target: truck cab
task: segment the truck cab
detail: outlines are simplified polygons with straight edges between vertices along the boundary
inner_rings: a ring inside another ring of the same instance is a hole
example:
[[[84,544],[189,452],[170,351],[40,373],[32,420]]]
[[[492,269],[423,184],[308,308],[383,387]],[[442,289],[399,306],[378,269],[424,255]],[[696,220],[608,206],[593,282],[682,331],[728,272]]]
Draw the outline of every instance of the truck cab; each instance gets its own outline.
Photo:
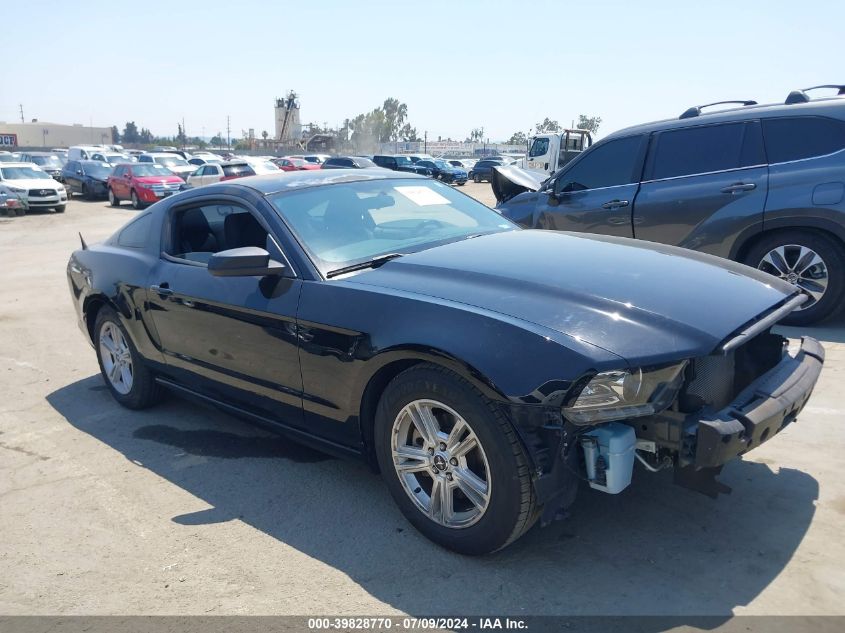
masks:
[[[592,138],[589,131],[577,129],[566,129],[559,133],[550,133],[538,134],[530,139],[528,154],[522,162],[522,168],[542,173],[548,176],[554,173],[592,144]]]

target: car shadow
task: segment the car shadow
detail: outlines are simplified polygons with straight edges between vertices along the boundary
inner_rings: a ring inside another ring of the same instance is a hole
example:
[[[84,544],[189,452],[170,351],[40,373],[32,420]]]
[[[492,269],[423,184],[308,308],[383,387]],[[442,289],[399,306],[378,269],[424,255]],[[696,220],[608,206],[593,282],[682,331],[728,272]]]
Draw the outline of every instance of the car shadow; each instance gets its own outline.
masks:
[[[779,575],[800,544],[812,520],[819,491],[817,480],[802,471],[738,460],[726,468],[721,479],[735,490],[717,501],[672,485],[670,473],[649,474],[638,468],[631,488],[616,497],[582,489],[570,518],[543,529],[536,528],[504,551],[480,558],[463,557],[437,547],[418,534],[399,513],[382,482],[361,463],[332,458],[214,410],[172,397],[148,411],[128,411],[115,403],[97,374],[52,392],[46,399],[70,424],[122,454],[135,467],[145,468],[211,505],[211,509],[172,516],[173,528],[218,523],[237,519],[342,572],[378,600],[411,615],[529,614],[604,615],[725,615],[749,603]],[[335,613],[329,600],[325,612]]]

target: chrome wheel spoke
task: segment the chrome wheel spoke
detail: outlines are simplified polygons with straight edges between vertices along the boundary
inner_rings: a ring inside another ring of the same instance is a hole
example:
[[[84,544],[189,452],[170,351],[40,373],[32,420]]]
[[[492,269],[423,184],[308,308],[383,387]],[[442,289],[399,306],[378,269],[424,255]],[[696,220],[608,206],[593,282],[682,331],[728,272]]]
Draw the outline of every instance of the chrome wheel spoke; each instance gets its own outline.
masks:
[[[418,431],[428,445],[433,446],[437,446],[439,439],[439,426],[429,406],[419,403],[414,403],[409,409],[409,413]]]
[[[775,269],[780,276],[785,276],[790,272],[790,268],[787,264],[784,257],[785,255],[785,251],[784,247],[780,247],[769,252],[763,259],[761,263],[767,263]]]
[[[813,251],[804,247],[801,247],[799,258],[793,269],[797,273],[801,275],[810,268],[823,263],[820,257]]]
[[[816,302],[820,300],[824,293],[827,285],[826,280],[822,283],[819,283],[820,280],[811,280],[802,278],[797,282],[797,286],[806,292]]]
[[[459,446],[463,437],[467,432],[471,433],[468,426],[464,420],[459,418],[455,420],[454,424],[446,441],[447,448],[454,454],[455,449]]]
[[[453,520],[453,497],[451,488],[444,478],[436,477],[433,481],[429,511],[430,517],[439,523],[447,525]]]
[[[119,382],[120,377],[121,373],[121,369],[122,365],[118,362],[115,362],[111,368],[109,373],[109,377],[113,384]]]
[[[451,453],[456,458],[464,457],[478,447],[478,441],[474,435],[471,435],[455,446]]]
[[[487,483],[468,469],[456,469],[454,472],[454,479],[457,485],[464,494],[476,507],[481,508],[485,507],[488,501],[488,488]]]
[[[116,347],[115,342],[111,336],[111,332],[109,332],[107,336],[101,337],[101,342],[108,352],[116,357],[118,353],[117,345]]]
[[[404,473],[427,472],[429,468],[429,456],[427,452],[418,448],[407,446],[401,446],[394,451],[394,463],[396,470],[400,473]]]

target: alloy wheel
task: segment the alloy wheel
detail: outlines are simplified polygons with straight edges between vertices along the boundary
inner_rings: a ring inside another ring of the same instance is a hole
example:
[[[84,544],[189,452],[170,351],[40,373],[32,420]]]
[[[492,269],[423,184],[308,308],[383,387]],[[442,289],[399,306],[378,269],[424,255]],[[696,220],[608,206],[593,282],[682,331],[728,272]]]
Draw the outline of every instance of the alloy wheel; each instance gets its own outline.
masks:
[[[489,506],[492,480],[488,461],[480,441],[468,423],[456,411],[439,402],[425,399],[412,401],[403,408],[394,420],[391,439],[391,448],[394,467],[403,488],[421,512],[440,525],[451,528],[463,528],[474,524],[482,517]]]
[[[131,391],[133,383],[133,368],[131,352],[123,334],[117,326],[111,321],[106,321],[101,328],[99,338],[99,350],[105,376],[116,391],[125,396]]]
[[[797,311],[806,309],[818,303],[822,298],[827,290],[829,279],[828,267],[823,259],[813,250],[805,246],[793,244],[779,246],[771,250],[763,257],[758,266],[760,270],[776,276],[798,287],[807,295],[808,299]]]

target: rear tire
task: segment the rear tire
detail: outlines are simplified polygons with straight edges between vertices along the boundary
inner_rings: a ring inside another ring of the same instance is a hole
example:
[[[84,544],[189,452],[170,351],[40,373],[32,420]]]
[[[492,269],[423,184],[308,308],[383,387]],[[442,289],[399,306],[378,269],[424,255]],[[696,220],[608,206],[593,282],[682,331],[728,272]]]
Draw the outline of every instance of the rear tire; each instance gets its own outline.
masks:
[[[796,230],[792,231],[780,231],[764,237],[752,247],[745,259],[746,264],[779,277],[801,288],[809,298],[804,308],[794,312],[780,322],[785,325],[809,325],[828,318],[839,309],[845,288],[845,255],[841,246],[826,236],[806,231]]]
[[[85,200],[91,200],[91,195],[86,184],[83,183],[81,187],[81,194]]]
[[[511,424],[498,407],[467,381],[453,372],[432,364],[421,364],[404,371],[391,381],[382,395],[377,409],[374,432],[376,453],[381,471],[392,496],[406,518],[426,537],[444,547],[463,554],[480,555],[501,549],[517,539],[531,527],[539,515],[527,458]],[[421,406],[431,415],[419,417],[434,422],[435,435],[423,430],[408,412],[418,410]],[[457,432],[454,444],[450,432],[466,425],[466,432]],[[394,460],[406,467],[400,476]],[[435,503],[435,499],[445,499],[446,506]],[[437,494],[443,485],[445,497]],[[413,457],[405,457],[405,451],[411,451]],[[463,453],[461,447],[473,446]]]
[[[121,203],[120,199],[115,195],[112,188],[108,188],[108,198],[110,206],[115,207],[119,207]]]
[[[478,174],[474,174],[473,179],[475,183],[480,183],[481,181],[481,176]]]
[[[161,398],[161,388],[155,381],[153,374],[145,365],[143,359],[136,349],[116,313],[111,307],[103,307],[98,312],[94,329],[94,344],[102,376],[107,387],[117,402],[123,406],[132,409],[143,409],[156,404]],[[121,365],[115,369],[116,364]],[[128,367],[127,372],[122,371]]]

